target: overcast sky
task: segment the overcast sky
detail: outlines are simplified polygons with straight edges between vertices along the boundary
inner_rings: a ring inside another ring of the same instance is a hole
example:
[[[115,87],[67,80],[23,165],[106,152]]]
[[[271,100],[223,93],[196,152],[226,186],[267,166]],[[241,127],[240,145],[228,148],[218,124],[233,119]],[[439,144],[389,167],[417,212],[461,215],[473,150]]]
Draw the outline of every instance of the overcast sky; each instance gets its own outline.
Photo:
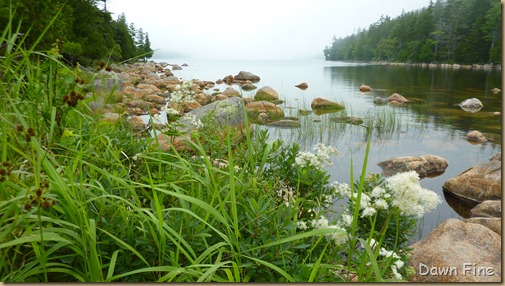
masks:
[[[344,37],[355,32],[360,28],[366,28],[379,19],[381,15],[389,15],[392,19],[400,15],[403,11],[408,12],[428,6],[430,0],[289,0],[264,0],[244,1],[222,0],[215,1],[189,0],[107,0],[107,9],[113,13],[113,19],[124,12],[127,21],[149,33],[152,49],[158,49],[153,58],[182,57],[204,59],[268,59],[323,58],[322,50],[332,42],[333,36]]]

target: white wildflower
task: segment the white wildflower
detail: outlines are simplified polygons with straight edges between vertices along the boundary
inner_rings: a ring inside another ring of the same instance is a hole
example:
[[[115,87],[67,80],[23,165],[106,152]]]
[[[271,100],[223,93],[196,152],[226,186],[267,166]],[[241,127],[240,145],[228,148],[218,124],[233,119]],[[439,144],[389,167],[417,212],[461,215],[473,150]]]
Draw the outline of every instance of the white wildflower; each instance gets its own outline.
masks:
[[[327,220],[324,216],[321,216],[320,218],[316,220],[316,219],[311,222],[313,228],[316,229],[328,228],[329,224],[328,218]]]
[[[136,153],[138,154],[136,154],[131,158],[135,161],[137,161],[142,154],[140,153]]]
[[[353,216],[350,214],[346,213],[341,215],[340,219],[342,226],[346,227],[350,227],[352,224],[353,220]]]
[[[401,269],[404,265],[404,262],[401,260],[397,260],[396,262],[395,260],[395,265],[397,269]]]
[[[330,187],[333,188],[335,196],[336,195],[338,195],[345,198],[350,198],[351,194],[349,185],[345,183],[340,183],[336,181],[333,181],[335,182],[331,183]]]
[[[377,199],[373,204],[375,208],[380,209],[387,209],[388,207],[388,203],[383,199]]]
[[[308,165],[313,167],[316,169],[321,170],[323,167],[323,162],[321,162],[319,158],[314,154],[310,152],[299,152],[295,158],[295,164],[302,167]]]
[[[171,116],[175,116],[180,115],[180,112],[179,111],[172,108],[170,108],[166,109],[166,111],[167,115]]]
[[[365,217],[372,216],[376,214],[376,209],[375,209],[371,207],[366,207],[363,211],[361,215],[361,217]]]
[[[332,204],[333,200],[333,197],[330,195],[325,195],[324,198],[324,203],[328,204]]]
[[[370,207],[371,198],[366,194],[364,193],[362,193],[360,201],[360,209],[365,209]],[[357,199],[357,195],[356,193],[356,197]]]
[[[439,196],[432,191],[422,188],[419,182],[419,175],[414,171],[409,171],[411,172],[399,173],[386,179],[386,182],[391,191],[394,198],[391,205],[398,207],[402,215],[421,217],[426,213],[434,209],[441,201]]]
[[[329,240],[332,240],[335,244],[339,245],[344,244],[347,240],[347,233],[341,228],[336,225],[331,225],[326,228],[335,229],[335,232],[333,233],[326,234],[326,238]]]
[[[297,221],[297,228],[302,230],[306,230],[308,228],[306,223],[303,221]]]
[[[371,193],[371,196],[375,198],[379,198],[383,196],[386,192],[386,190],[384,188],[380,187],[377,186],[376,188],[375,186]]]
[[[395,265],[392,265],[391,267],[393,274],[396,279],[401,279],[403,278],[401,274],[399,274]]]

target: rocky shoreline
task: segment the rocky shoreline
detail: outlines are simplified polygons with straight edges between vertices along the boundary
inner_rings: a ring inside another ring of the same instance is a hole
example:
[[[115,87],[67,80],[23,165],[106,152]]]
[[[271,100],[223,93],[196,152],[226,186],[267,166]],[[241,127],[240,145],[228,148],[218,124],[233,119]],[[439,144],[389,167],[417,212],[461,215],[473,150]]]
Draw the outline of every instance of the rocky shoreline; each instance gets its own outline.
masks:
[[[256,87],[261,80],[259,76],[243,71],[234,76],[229,74],[215,81],[195,79],[183,80],[176,77],[172,71],[182,69],[185,65],[180,66],[175,64],[149,62],[112,66],[112,70],[97,72],[86,96],[93,98],[89,103],[90,111],[98,116],[100,121],[109,124],[125,122],[138,134],[148,135],[153,128],[157,130],[157,141],[161,150],[168,151],[173,148],[180,152],[188,149],[188,141],[192,140],[190,135],[170,136],[163,133],[172,120],[181,124],[177,131],[186,132],[198,129],[201,120],[212,111],[218,125],[215,132],[233,129],[233,138],[239,140],[244,134],[244,106],[248,116],[253,123],[287,128],[300,127],[299,118],[284,117],[284,112],[279,106],[279,94],[270,86]],[[409,263],[417,272],[411,282],[460,282],[464,281],[501,282],[501,154],[491,161],[473,167],[444,183],[444,189],[464,201],[470,201],[477,205],[471,212],[471,217],[463,221],[454,219],[447,220],[436,228],[429,236],[412,246],[413,254]],[[387,174],[393,174],[399,171],[415,170],[422,176],[443,173],[448,164],[443,158],[431,155],[426,156],[393,158],[387,162],[379,163]],[[346,107],[322,98],[315,98],[311,105],[311,110],[300,110],[300,115],[311,113],[319,114],[341,110]],[[476,66],[385,63],[376,64],[450,68],[498,69],[491,65]],[[410,101],[399,94],[394,94],[387,98],[376,98],[373,103],[399,105]],[[465,269],[445,275],[438,272],[441,267],[459,267],[471,263]],[[478,133],[468,134],[467,140],[479,144],[486,141]],[[480,110],[479,102],[462,103],[461,108]],[[242,91],[257,90],[253,98],[242,98]],[[341,118],[342,123],[359,124],[359,118]],[[483,267],[489,271],[469,273],[477,267]],[[359,91],[366,92],[373,91],[370,86],[362,86]],[[309,88],[305,82],[295,86],[303,90]]]

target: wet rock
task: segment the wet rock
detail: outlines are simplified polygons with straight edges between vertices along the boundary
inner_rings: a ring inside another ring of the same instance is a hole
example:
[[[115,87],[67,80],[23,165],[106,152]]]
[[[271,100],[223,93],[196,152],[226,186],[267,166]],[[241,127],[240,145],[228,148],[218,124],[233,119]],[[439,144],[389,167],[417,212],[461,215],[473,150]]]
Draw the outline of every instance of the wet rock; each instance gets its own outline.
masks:
[[[268,86],[264,86],[257,91],[254,97],[254,100],[257,101],[271,101],[269,102],[275,101],[279,99],[279,94],[272,88]]]
[[[141,83],[137,85],[136,88],[144,91],[148,91],[150,93],[158,93],[162,91],[155,85],[151,84],[145,84]]]
[[[249,91],[253,90],[257,88],[255,85],[251,84],[244,84],[240,86],[241,89],[245,91]]]
[[[501,92],[502,91],[498,88],[493,88],[491,91],[495,94],[497,94]]]
[[[298,111],[301,116],[306,116],[311,114],[312,113],[314,112],[311,110],[300,109],[299,111]]]
[[[223,82],[223,79],[218,79],[217,81],[216,79],[216,84],[223,84],[224,80]]]
[[[178,110],[182,110],[186,113],[196,109],[198,109],[203,106],[197,101],[195,100],[191,100],[193,101],[177,103],[175,102],[170,102],[169,104],[170,108],[172,108]]]
[[[182,67],[176,64],[173,64],[172,66],[172,70],[182,70]]]
[[[487,200],[479,204],[470,210],[471,217],[500,217],[501,219],[501,201],[499,200]]]
[[[481,133],[478,131],[475,130],[470,132],[465,136],[465,139],[472,142],[481,143],[486,142],[488,141],[486,137]]]
[[[243,98],[245,106],[246,105],[250,103],[253,102],[253,99],[248,97],[249,98]]]
[[[379,96],[375,97],[373,101],[375,103],[373,104],[380,105],[384,105],[388,103],[389,101],[389,99],[385,97],[382,97]]]
[[[317,113],[321,111],[339,111],[344,109],[344,106],[340,104],[326,99],[320,98],[319,97],[312,100],[311,104],[311,108]]]
[[[359,125],[363,123],[363,121],[361,118],[350,116],[343,116],[339,117],[334,117],[329,119],[330,121],[340,123],[346,123],[348,124]]]
[[[400,103],[404,103],[410,101],[408,100],[404,97],[401,95],[397,93],[392,94],[389,98],[388,98],[390,102],[396,101],[396,102]]]
[[[305,82],[303,82],[297,85],[294,86],[302,90],[306,90],[308,88],[308,84]]]
[[[366,85],[361,85],[359,89],[361,92],[369,92],[373,90],[370,86]]]
[[[479,99],[475,98],[469,98],[471,99],[467,99],[460,103],[459,105],[461,108],[462,109],[468,112],[474,113],[479,111],[483,108],[483,104],[482,103]]]
[[[256,101],[254,102],[248,103],[246,106],[247,113],[250,119],[254,121],[255,120],[257,120],[258,116],[260,113],[264,113],[268,115],[268,116],[271,121],[284,117],[284,111],[276,105],[270,102],[266,101]]]
[[[412,245],[412,253],[407,264],[416,270],[416,274],[410,278],[410,282],[426,282],[430,283],[445,282],[497,282],[501,281],[501,236],[485,226],[469,222],[465,222],[455,219],[449,219],[440,225],[434,230],[424,239]]]
[[[464,171],[459,175],[450,179],[444,183],[443,187],[445,191],[449,192],[457,198],[463,201],[474,205],[487,200],[501,200],[501,161],[492,161],[479,164],[471,167]]]
[[[249,72],[244,71],[240,71],[237,75],[233,77],[235,79],[233,80],[242,81],[246,81],[248,80],[252,82],[253,83],[258,82],[260,81],[260,77]]]
[[[432,155],[424,155],[419,157],[413,156],[409,156],[397,157],[378,163],[378,164],[383,170],[383,176],[391,176],[397,173],[410,171],[414,170],[419,174],[420,178],[440,174],[444,172],[448,165],[447,161],[443,158],[438,156]]]
[[[224,95],[228,97],[239,97],[241,96],[240,92],[231,87],[227,87],[222,93]]]
[[[266,124],[267,126],[271,126],[283,128],[297,128],[301,127],[300,121],[299,120],[295,120],[288,118],[282,118],[281,120],[272,122]]]
[[[231,75],[227,75],[229,76],[224,77],[222,81],[227,84],[230,85],[234,82],[234,77]]]

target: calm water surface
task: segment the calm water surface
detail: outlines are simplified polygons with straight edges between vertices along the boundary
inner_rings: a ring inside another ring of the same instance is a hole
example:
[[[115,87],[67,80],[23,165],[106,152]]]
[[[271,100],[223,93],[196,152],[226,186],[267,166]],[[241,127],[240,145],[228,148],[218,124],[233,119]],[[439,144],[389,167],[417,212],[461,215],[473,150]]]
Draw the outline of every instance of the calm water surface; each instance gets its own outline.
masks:
[[[258,87],[270,86],[276,90],[285,103],[281,105],[287,116],[296,116],[301,118],[302,127],[295,129],[283,129],[271,127],[261,127],[268,129],[272,139],[281,138],[285,143],[297,142],[304,150],[311,150],[315,144],[320,143],[337,147],[342,154],[334,160],[334,166],[328,168],[332,180],[349,183],[352,157],[355,177],[360,174],[366,147],[365,127],[332,122],[330,118],[343,115],[362,117],[367,122],[381,122],[381,128],[373,131],[367,171],[377,173],[383,172],[377,164],[392,157],[405,156],[436,155],[445,158],[449,165],[444,173],[436,177],[421,179],[422,186],[438,193],[443,199],[443,203],[435,210],[426,215],[419,225],[419,233],[415,240],[425,237],[430,231],[448,218],[463,218],[468,215],[468,208],[445,196],[441,186],[448,180],[472,166],[487,161],[501,150],[501,117],[491,113],[502,110],[502,94],[493,94],[490,89],[501,88],[501,71],[487,70],[446,69],[329,62],[321,60],[267,61],[233,61],[178,59],[156,59],[157,62],[165,61],[171,64],[189,64],[182,70],[173,73],[184,80],[195,79],[215,81],[229,75],[235,75],[242,70],[251,72],[261,77]],[[344,111],[332,114],[299,116],[298,109],[310,109],[310,103],[314,97],[321,97],[342,103],[347,107]],[[397,107],[375,105],[372,100],[377,96],[389,96],[396,91],[413,102]],[[473,97],[480,99],[484,106],[478,113],[465,112],[456,104]],[[465,140],[464,136],[471,130],[479,130],[487,136],[490,142],[474,145]],[[370,85],[374,90],[368,93],[359,92],[359,86],[363,84]],[[303,91],[293,86],[306,81],[310,87]],[[244,97],[253,97],[255,91],[243,92]],[[217,85],[222,91],[227,85]]]

